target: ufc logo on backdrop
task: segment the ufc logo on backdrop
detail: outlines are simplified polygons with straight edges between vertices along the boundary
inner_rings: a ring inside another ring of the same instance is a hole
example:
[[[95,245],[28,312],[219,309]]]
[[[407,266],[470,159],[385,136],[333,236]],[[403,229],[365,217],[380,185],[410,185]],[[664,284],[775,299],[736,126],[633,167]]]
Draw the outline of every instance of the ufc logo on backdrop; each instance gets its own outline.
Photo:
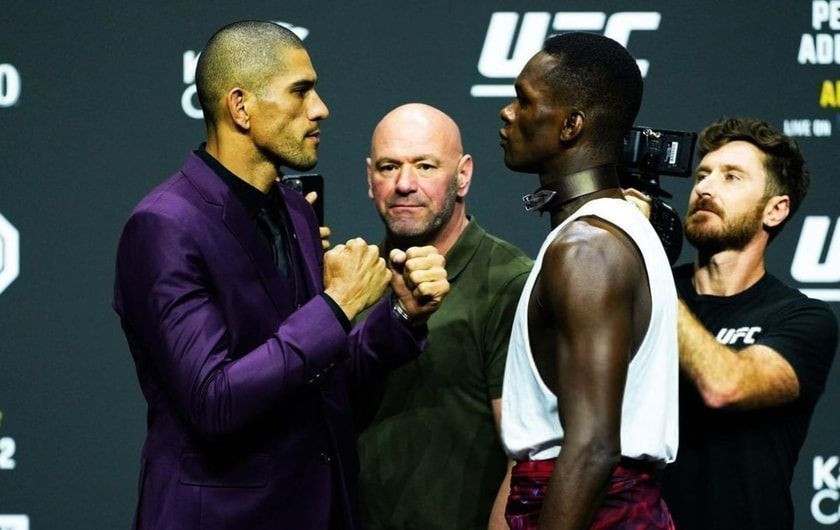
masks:
[[[838,469],[839,457],[835,455],[827,458],[820,456],[815,456],[813,460],[813,486],[815,493],[811,503],[811,512],[814,519],[819,523],[825,525],[833,525],[840,522],[840,476]]]
[[[796,281],[807,284],[833,284],[832,288],[804,288],[800,290],[808,296],[830,302],[840,301],[840,227],[840,217],[835,221],[833,231],[830,230],[832,222],[830,216],[816,216],[812,215],[805,218],[791,266],[791,275]]]
[[[19,231],[0,213],[0,294],[18,277],[19,271]]]
[[[603,12],[557,12],[553,14],[546,12],[528,12],[521,16],[515,12],[494,12],[491,17],[478,65],[478,70],[483,76],[492,80],[506,80],[507,84],[479,84],[471,86],[472,97],[513,97],[515,93],[512,82],[530,58],[541,49],[546,38],[555,33],[571,31],[603,31],[604,35],[618,42],[627,49],[631,32],[636,31],[653,31],[659,28],[661,17],[660,12],[619,12],[608,16]],[[650,64],[646,59],[636,59],[642,75],[646,77]]]
[[[10,107],[16,104],[19,100],[21,92],[21,79],[18,70],[11,64],[0,64],[0,107]]]
[[[195,72],[200,53],[193,50],[188,50],[183,53],[183,81],[186,87],[181,97],[181,106],[183,111],[189,118],[196,119],[203,119],[203,112],[200,107],[197,96],[197,89],[195,83]],[[290,24],[285,22],[275,21],[274,23],[290,30],[303,41],[309,34],[309,29]]]
[[[0,530],[30,530],[30,523],[28,515],[0,515]]]

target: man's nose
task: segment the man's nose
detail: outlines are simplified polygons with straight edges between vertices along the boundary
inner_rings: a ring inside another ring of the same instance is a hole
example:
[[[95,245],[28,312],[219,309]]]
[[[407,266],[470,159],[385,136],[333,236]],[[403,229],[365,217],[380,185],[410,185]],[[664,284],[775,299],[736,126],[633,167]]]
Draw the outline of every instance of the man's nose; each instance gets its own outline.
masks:
[[[329,115],[329,110],[324,102],[314,89],[312,92],[312,101],[307,111],[308,118],[312,121],[317,121],[326,119]]]
[[[501,120],[506,123],[510,123],[511,119],[511,114],[512,110],[511,108],[513,103],[512,102],[502,108],[499,115]]]
[[[397,191],[402,194],[408,194],[416,190],[417,186],[417,177],[413,168],[410,164],[405,164],[400,167],[398,175],[397,174],[396,187]]]
[[[700,180],[695,184],[694,191],[698,196],[707,196],[711,197],[714,196],[716,186],[715,182],[718,176],[714,173],[711,173]]]

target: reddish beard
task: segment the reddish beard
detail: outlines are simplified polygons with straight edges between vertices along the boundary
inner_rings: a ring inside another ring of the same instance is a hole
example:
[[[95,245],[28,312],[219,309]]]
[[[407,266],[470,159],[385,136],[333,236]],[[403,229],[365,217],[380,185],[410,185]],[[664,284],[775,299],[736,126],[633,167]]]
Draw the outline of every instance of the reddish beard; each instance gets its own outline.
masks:
[[[727,250],[741,250],[750,242],[758,231],[763,229],[763,212],[766,201],[760,201],[754,209],[734,218],[730,219],[722,209],[710,199],[705,198],[699,200],[690,211],[686,217],[684,225],[686,239],[699,251],[706,253],[715,253]],[[708,225],[712,220],[699,221],[695,218],[698,214],[706,216],[717,215],[723,224],[719,227],[712,227]]]

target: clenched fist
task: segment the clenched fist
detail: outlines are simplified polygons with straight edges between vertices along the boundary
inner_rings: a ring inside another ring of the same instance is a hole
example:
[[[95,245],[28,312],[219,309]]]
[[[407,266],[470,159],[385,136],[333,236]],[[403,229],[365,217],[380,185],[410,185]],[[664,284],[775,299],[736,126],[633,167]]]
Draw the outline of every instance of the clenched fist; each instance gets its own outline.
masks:
[[[437,310],[442,300],[449,291],[449,284],[445,267],[445,259],[433,245],[423,247],[412,247],[404,251],[397,249],[392,250],[389,256],[390,265],[393,270],[391,286],[399,304],[413,323],[424,323],[432,313]]]
[[[341,308],[350,321],[360,312],[380,299],[392,276],[384,260],[379,255],[378,246],[367,244],[362,238],[355,238],[342,245],[338,245],[324,254],[324,281],[325,291]]]

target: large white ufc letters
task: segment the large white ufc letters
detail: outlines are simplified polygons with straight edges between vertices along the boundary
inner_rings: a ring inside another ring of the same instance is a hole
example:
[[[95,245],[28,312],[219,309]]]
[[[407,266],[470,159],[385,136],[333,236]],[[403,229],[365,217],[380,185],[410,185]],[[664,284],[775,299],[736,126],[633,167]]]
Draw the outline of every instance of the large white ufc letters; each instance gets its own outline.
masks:
[[[506,80],[505,84],[480,84],[472,86],[471,95],[475,97],[511,97],[515,94],[511,82],[519,73],[530,57],[540,50],[545,39],[554,32],[579,31],[603,31],[604,35],[627,47],[632,31],[653,31],[659,28],[661,14],[657,12],[619,12],[608,16],[603,12],[557,12],[553,14],[546,12],[527,12],[521,16],[515,12],[494,12],[491,17],[478,65],[480,74],[491,80]],[[650,65],[646,59],[638,59],[637,63],[644,78]]]

